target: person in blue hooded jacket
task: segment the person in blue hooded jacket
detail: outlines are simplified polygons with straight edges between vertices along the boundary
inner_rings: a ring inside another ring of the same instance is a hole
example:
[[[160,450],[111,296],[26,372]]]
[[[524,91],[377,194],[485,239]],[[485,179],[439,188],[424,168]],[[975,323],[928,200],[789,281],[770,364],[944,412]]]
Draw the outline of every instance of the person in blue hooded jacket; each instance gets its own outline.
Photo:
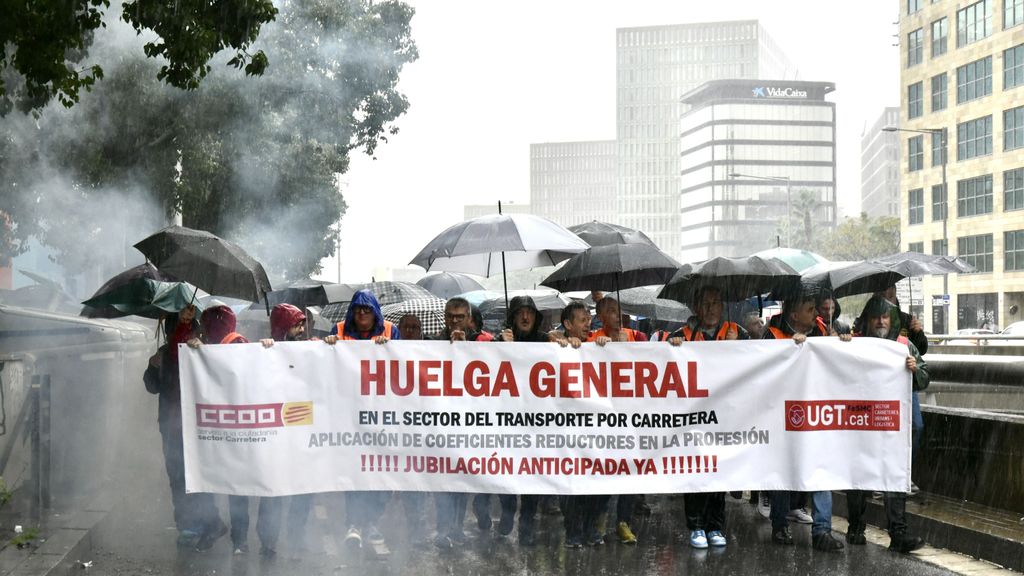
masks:
[[[379,303],[373,293],[367,290],[360,290],[354,295],[347,312],[345,320],[336,324],[329,335],[323,340],[328,344],[334,344],[340,340],[352,341],[371,340],[379,344],[384,344],[390,340],[400,339],[400,333],[397,326],[383,318]],[[377,522],[382,515],[391,494],[383,491],[355,491],[346,493],[346,514],[349,527],[345,539],[346,546],[353,549],[361,548],[364,536],[377,551],[384,546],[384,540],[377,527]]]

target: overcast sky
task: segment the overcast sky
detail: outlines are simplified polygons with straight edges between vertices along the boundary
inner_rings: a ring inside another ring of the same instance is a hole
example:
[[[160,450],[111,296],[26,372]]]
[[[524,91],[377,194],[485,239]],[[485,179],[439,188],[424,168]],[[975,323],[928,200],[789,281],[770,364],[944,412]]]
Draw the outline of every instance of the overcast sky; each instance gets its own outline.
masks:
[[[342,224],[341,273],[342,282],[367,281],[378,267],[404,267],[423,245],[444,229],[462,219],[464,203],[529,202],[529,144],[540,142],[609,139],[615,138],[615,28],[757,18],[796,66],[803,80],[835,82],[837,90],[828,98],[837,104],[838,199],[842,216],[859,213],[860,136],[887,106],[899,106],[899,47],[895,47],[900,4],[892,0],[840,3],[800,0],[706,2],[673,0],[587,1],[527,0],[516,2],[487,2],[463,0],[414,0],[413,33],[421,58],[403,70],[399,87],[411,101],[410,111],[398,120],[400,133],[378,148],[375,160],[362,155],[353,159],[342,190],[349,207]],[[337,259],[325,259],[322,279],[338,280]]]

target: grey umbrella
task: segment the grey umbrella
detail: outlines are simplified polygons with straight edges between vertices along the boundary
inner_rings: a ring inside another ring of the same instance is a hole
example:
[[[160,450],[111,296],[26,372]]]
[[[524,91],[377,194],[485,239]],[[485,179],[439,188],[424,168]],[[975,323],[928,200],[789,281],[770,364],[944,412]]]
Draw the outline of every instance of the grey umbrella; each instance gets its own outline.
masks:
[[[781,261],[773,258],[765,259],[755,256],[737,258],[717,257],[698,264],[687,264],[681,267],[674,277],[664,286],[659,296],[685,303],[691,303],[699,290],[705,287],[713,287],[719,289],[723,301],[737,301],[771,292],[778,294],[792,293],[799,290],[800,276],[793,268]]]
[[[562,266],[542,281],[542,285],[554,288],[563,292],[582,290],[615,290],[666,283],[680,267],[679,263],[661,251],[652,244],[641,243],[637,244],[616,244],[593,247],[572,257]]]
[[[463,274],[448,272],[428,275],[420,279],[417,284],[425,288],[432,293],[437,296],[444,299],[448,299],[454,296],[468,292],[479,290],[483,290],[483,286],[478,282],[470,277]]]
[[[589,222],[572,226],[568,229],[593,247],[620,244],[644,244],[656,246],[652,240],[641,231],[626,227],[594,220]],[[568,253],[561,253],[556,257],[560,260],[571,258],[574,254]]]
[[[907,251],[888,255],[870,260],[882,264],[908,277],[936,274],[938,275],[952,273],[967,273],[976,271],[975,267],[965,260],[956,256],[940,255],[932,255]]]
[[[812,289],[831,291],[834,298],[879,291],[887,289],[906,276],[881,263],[866,261],[834,261],[820,263],[805,270],[801,273],[803,285]]]

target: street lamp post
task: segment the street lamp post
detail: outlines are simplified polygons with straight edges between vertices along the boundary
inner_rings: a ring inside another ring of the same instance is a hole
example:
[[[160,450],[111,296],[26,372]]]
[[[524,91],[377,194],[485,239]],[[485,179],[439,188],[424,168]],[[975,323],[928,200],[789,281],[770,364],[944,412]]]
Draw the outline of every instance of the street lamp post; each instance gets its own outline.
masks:
[[[792,181],[790,176],[758,176],[733,172],[728,174],[730,179],[745,178],[781,182],[785,182],[786,188],[786,206],[787,210],[786,221],[786,248],[791,247],[792,208],[791,207],[791,187]]]
[[[946,128],[932,128],[914,129],[889,126],[881,128],[885,132],[907,132],[925,134],[939,135],[942,154],[941,170],[942,178],[942,186],[944,198],[943,204],[942,237],[944,244],[945,256],[949,255],[949,248],[947,224],[948,218],[949,194],[947,182],[948,141]],[[948,295],[948,274],[943,274],[943,292],[944,300]],[[949,315],[947,307],[945,316],[946,330],[948,332]],[[949,304],[944,304],[945,308]]]

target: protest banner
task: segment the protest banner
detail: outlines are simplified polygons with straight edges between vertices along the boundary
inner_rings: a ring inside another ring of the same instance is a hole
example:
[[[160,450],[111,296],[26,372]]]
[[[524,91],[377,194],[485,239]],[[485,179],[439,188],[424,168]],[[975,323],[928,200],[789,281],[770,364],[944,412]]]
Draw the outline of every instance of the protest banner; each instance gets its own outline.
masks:
[[[562,348],[554,344],[413,342],[278,343],[266,350],[258,344],[181,348],[181,385],[187,491],[259,496],[351,490],[399,490],[545,494],[681,493],[753,489],[810,491],[844,489],[908,491],[910,458],[910,373],[904,365],[907,347],[882,339],[813,338],[799,345],[791,341],[705,342],[674,347],[664,343],[618,343]]]

